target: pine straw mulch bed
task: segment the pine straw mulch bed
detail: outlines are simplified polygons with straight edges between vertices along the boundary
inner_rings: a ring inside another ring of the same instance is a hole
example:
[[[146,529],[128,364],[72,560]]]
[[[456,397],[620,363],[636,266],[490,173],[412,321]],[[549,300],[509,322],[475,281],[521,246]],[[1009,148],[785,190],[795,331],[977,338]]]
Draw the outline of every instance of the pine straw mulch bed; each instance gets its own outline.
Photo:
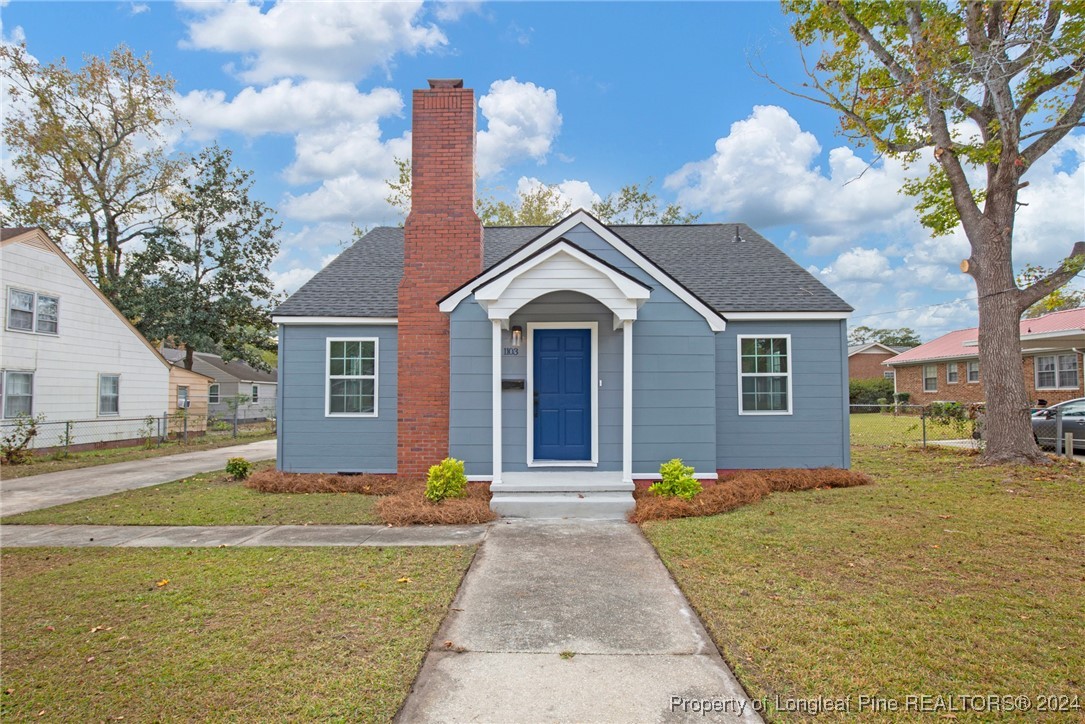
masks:
[[[425,482],[420,480],[399,480],[395,477],[368,474],[350,475],[310,473],[285,473],[274,470],[265,470],[253,474],[245,483],[246,487],[265,493],[351,493],[380,496],[375,511],[384,523],[395,526],[422,525],[462,525],[486,523],[497,517],[489,508],[490,492],[488,483],[468,483],[466,498],[449,498],[435,505],[424,497]]]
[[[630,522],[638,523],[655,520],[715,515],[757,502],[774,492],[786,492],[824,488],[841,488],[872,484],[874,480],[866,474],[842,469],[822,468],[818,469],[782,469],[741,471],[712,485],[708,485],[690,501],[677,498],[665,498],[640,487],[633,493],[637,505],[629,517]]]

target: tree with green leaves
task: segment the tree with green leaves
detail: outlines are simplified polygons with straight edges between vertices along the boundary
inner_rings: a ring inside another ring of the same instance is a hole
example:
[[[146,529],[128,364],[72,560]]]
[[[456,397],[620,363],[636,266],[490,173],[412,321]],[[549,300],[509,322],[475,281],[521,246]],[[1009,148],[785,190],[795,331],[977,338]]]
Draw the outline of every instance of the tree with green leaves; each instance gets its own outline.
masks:
[[[571,203],[561,192],[558,185],[537,184],[518,191],[516,200],[512,202],[502,201],[490,196],[481,196],[476,199],[476,212],[485,226],[549,226],[555,224],[571,212]],[[625,185],[621,190],[593,204],[590,211],[605,224],[676,224],[693,223],[701,214],[686,213],[678,204],[661,205],[657,196],[649,191],[652,182],[651,178],[642,189],[638,184]],[[405,216],[410,212],[411,199],[411,162],[396,157],[396,178],[385,181],[390,191],[385,200]]]
[[[877,343],[895,347],[914,347],[923,344],[916,332],[908,327],[892,329],[878,329],[863,325],[853,328],[849,333],[848,341],[849,345],[860,345],[872,343]]]
[[[1074,309],[1085,306],[1085,289],[1071,287],[1069,284],[1055,290],[1035,303],[1024,312],[1024,318],[1033,318],[1054,312]],[[1028,263],[1016,278],[1018,288],[1025,288],[1044,278],[1050,276],[1053,270]]]
[[[1034,440],[1029,419],[1029,399],[1021,372],[1020,315],[1072,279],[1085,263],[1085,242],[1077,242],[1057,269],[1022,288],[1015,284],[1012,259],[1015,217],[1030,168],[1075,128],[1081,127],[1085,103],[1085,11],[1081,2],[948,2],[941,0],[872,3],[859,0],[784,0],[783,9],[795,15],[791,30],[801,47],[816,49],[820,56],[807,70],[806,90],[793,93],[828,106],[840,114],[844,135],[927,171],[903,187],[913,197],[922,223],[936,235],[961,227],[970,245],[970,255],[960,267],[973,278],[978,294],[980,364],[986,391],[985,460],[989,462],[1040,463],[1046,460]]]
[[[266,366],[260,351],[274,347],[270,308],[277,302],[268,270],[280,247],[275,235],[279,228],[272,209],[249,196],[253,184],[250,172],[233,168],[231,151],[212,145],[193,159],[179,190],[172,196],[170,219],[147,234],[146,249],[131,259],[122,281],[124,310],[144,335],[153,340],[169,340],[186,348],[185,368],[191,369],[195,350],[218,349],[226,359],[239,358],[260,369]]]
[[[7,82],[8,98],[4,98],[4,136],[11,172],[0,179],[0,195],[10,224],[41,227],[71,251],[77,262],[114,302],[118,301],[115,288],[123,270],[123,247],[143,237],[163,216],[161,202],[179,166],[167,156],[164,134],[173,122],[173,79],[153,73],[149,56],[139,57],[122,44],[106,58],[87,56],[80,71],[69,70],[64,61],[41,65],[27,53],[25,45],[0,45],[0,69]]]

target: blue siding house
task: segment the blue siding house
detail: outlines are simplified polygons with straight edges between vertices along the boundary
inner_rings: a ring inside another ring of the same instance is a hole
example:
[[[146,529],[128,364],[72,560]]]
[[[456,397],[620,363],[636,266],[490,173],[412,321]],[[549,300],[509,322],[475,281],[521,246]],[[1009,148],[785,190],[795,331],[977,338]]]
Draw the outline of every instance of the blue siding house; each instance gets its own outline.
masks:
[[[457,81],[435,81],[414,97],[414,205],[404,228],[374,228],[275,310],[279,333],[279,468],[297,472],[372,472],[416,476],[448,454],[464,461],[470,479],[491,482],[494,509],[505,515],[620,516],[631,507],[634,484],[657,479],[660,463],[679,456],[707,480],[728,469],[849,466],[847,318],[852,308],[757,232],[742,224],[607,226],[582,209],[551,227],[481,227],[473,211],[474,95]],[[450,164],[447,149],[459,150]]]

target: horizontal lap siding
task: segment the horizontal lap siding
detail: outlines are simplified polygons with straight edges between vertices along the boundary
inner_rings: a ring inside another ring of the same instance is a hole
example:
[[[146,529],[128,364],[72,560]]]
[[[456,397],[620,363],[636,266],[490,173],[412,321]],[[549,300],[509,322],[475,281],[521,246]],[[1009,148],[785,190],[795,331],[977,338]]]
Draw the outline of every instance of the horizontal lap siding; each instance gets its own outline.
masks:
[[[450,456],[465,461],[465,470],[468,475],[488,475],[492,473],[492,324],[473,297],[468,297],[450,316],[450,425],[449,436]]]
[[[718,383],[716,395],[717,401],[718,469],[730,469],[794,467],[848,467],[850,463],[847,413],[847,359],[844,321],[820,321],[784,322],[729,322],[726,331],[717,335]],[[776,335],[791,334],[792,392],[792,415],[739,415],[737,335]]]
[[[396,470],[397,330],[396,326],[279,326],[279,343],[278,447],[280,469],[291,472],[359,472],[392,473]],[[374,337],[378,339],[378,418],[325,417],[325,386],[327,341],[329,337]]]

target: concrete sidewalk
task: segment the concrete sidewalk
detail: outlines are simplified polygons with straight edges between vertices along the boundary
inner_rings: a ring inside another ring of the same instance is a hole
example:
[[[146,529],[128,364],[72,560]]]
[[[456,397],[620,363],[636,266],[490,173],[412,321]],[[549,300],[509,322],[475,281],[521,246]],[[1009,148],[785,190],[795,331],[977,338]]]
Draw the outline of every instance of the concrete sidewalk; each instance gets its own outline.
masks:
[[[0,529],[0,548],[50,546],[75,547],[209,547],[230,546],[244,547],[267,546],[303,547],[326,546],[435,546],[479,544],[485,539],[488,525],[461,526],[403,527],[397,528],[375,525],[308,525],[246,526],[127,526],[57,525],[2,525]]]
[[[621,522],[597,521],[513,522],[495,522],[474,561],[397,720],[403,722],[544,722],[761,721],[750,702],[655,552],[636,526]],[[703,713],[705,702],[721,711]]]
[[[10,515],[119,492],[178,480],[195,474],[223,469],[230,457],[244,457],[251,461],[274,459],[276,455],[276,440],[265,440],[240,445],[90,467],[0,481],[0,515]]]

